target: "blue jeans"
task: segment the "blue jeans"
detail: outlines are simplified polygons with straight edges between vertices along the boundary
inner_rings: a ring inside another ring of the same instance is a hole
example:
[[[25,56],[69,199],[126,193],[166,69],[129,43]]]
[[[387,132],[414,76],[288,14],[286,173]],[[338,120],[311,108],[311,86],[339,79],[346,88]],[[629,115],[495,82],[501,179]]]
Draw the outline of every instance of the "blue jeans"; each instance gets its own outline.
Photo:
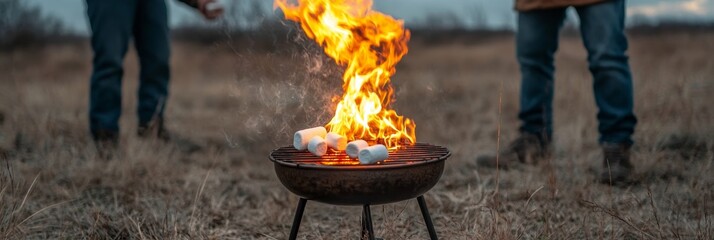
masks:
[[[625,0],[612,0],[597,4],[575,7],[580,19],[580,30],[584,45],[588,53],[589,69],[594,79],[593,86],[596,103],[599,109],[597,116],[599,123],[600,142],[632,144],[632,137],[637,121],[633,111],[633,83],[626,53],[628,46],[627,39],[624,32]],[[522,122],[521,131],[537,134],[548,142],[552,137],[552,106],[554,86],[554,54],[558,47],[559,32],[566,15],[566,8],[558,8],[523,12],[518,13],[517,56],[522,76],[522,80],[519,117]]]
[[[117,133],[119,129],[118,122],[121,112],[122,103],[121,96],[124,58],[131,38],[137,51],[140,63],[140,68],[138,96],[138,116],[140,125],[146,125],[154,119],[161,119],[164,111],[166,99],[168,95],[168,85],[170,76],[169,65],[170,50],[167,8],[164,0],[86,0],[87,6],[87,12],[92,32],[91,43],[94,52],[93,65],[90,88],[90,107],[89,111],[90,129],[95,139],[98,132],[104,132]]]

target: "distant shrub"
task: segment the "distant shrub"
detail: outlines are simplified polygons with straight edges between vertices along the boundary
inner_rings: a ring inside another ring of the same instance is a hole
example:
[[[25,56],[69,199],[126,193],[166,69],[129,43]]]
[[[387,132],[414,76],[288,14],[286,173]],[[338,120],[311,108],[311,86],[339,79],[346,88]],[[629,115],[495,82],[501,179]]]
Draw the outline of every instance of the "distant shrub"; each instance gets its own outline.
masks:
[[[43,14],[38,7],[28,6],[25,1],[15,0],[0,0],[0,50],[4,51],[31,46],[43,45],[51,41],[56,41],[60,39],[66,39],[68,35],[62,22],[57,18]]]
[[[291,23],[284,23],[276,19],[267,19],[254,28],[248,29],[234,28],[225,26],[209,26],[197,24],[185,24],[175,28],[172,31],[172,37],[177,41],[201,45],[226,44],[230,44],[234,46],[240,46],[237,50],[243,49],[253,51],[264,51],[273,52],[297,46],[295,39],[299,32],[296,25]]]
[[[173,38],[179,41],[202,45],[223,44],[229,44],[233,46],[241,46],[233,50],[240,51],[263,51],[276,52],[286,49],[291,49],[297,45],[295,41],[299,33],[298,26],[291,22],[282,20],[273,12],[272,5],[272,1],[256,0],[246,0],[242,1],[234,1],[227,3],[225,16],[219,21],[214,22],[188,21],[172,30],[172,34]]]
[[[711,20],[707,21],[699,21],[675,19],[661,19],[657,21],[640,17],[635,17],[628,28],[629,33],[636,34],[657,34],[665,32],[671,33],[672,32],[709,32],[714,31],[714,21]]]

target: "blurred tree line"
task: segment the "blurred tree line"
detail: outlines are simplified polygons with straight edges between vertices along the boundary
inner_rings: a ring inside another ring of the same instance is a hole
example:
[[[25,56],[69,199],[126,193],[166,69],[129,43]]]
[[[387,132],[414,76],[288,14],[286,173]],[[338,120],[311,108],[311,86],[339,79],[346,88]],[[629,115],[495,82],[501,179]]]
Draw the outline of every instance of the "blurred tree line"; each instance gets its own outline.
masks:
[[[207,44],[226,43],[239,46],[243,49],[275,51],[279,48],[293,45],[296,40],[300,38],[299,34],[299,26],[292,22],[282,20],[282,18],[276,17],[272,7],[272,1],[266,0],[243,0],[239,1],[224,1],[226,11],[220,20],[213,22],[195,18],[187,20],[172,30],[172,35],[175,40],[186,42],[207,45]]]
[[[59,43],[73,40],[78,36],[72,36],[67,30],[60,20],[54,17],[43,14],[39,8],[27,5],[24,1],[18,0],[0,0],[0,51],[5,51],[20,48],[43,46],[49,43]]]
[[[241,46],[235,51],[268,51],[272,52],[284,50],[288,51],[295,47],[304,48],[306,43],[311,44],[300,33],[300,28],[295,23],[283,20],[279,9],[274,11],[271,0],[242,0],[238,1],[225,1],[226,13],[221,20],[213,22],[202,20],[196,15],[173,29],[172,34],[175,40],[200,45],[223,44],[229,46]],[[475,43],[497,37],[514,34],[514,16],[508,12],[504,14],[503,26],[490,26],[481,5],[469,5],[460,9],[464,12],[437,11],[426,14],[420,21],[410,22],[407,26],[412,32],[412,41],[425,44],[438,44],[446,42]],[[0,0],[0,51],[42,46],[49,44],[86,41],[86,36],[80,36],[67,30],[60,19],[44,14],[38,7],[29,5],[21,0]],[[632,16],[629,20],[629,30],[631,34],[641,34],[677,31],[714,31],[714,22],[696,22],[677,19],[662,19],[655,21],[645,16]],[[565,34],[577,35],[577,26],[573,18],[569,18],[565,25]]]

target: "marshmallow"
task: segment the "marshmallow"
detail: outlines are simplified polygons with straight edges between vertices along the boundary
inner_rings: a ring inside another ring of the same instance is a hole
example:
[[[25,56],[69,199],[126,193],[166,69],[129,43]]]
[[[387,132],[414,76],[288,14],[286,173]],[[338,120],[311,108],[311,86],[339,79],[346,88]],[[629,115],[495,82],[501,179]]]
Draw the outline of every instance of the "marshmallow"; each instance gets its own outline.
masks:
[[[366,141],[362,140],[357,140],[350,142],[346,147],[346,152],[349,157],[354,158],[358,158],[360,150],[369,147],[368,143]]]
[[[310,141],[308,145],[308,151],[315,155],[316,156],[322,156],[326,154],[327,150],[327,145],[325,141],[322,137],[318,136],[314,136]]]
[[[345,150],[347,146],[347,139],[343,136],[340,135],[336,133],[331,132],[326,135],[325,141],[326,141],[328,146],[333,149],[339,151]]]
[[[224,9],[224,5],[223,3],[219,1],[220,2],[211,2],[206,5],[206,10],[211,11],[222,10]]]
[[[298,131],[294,134],[294,139],[293,146],[298,150],[303,150],[307,149],[309,142],[312,138],[316,136],[321,136],[319,137],[324,138],[326,136],[327,132],[325,128],[323,127],[316,127],[314,128],[306,129]]]
[[[365,148],[359,151],[359,160],[361,164],[373,164],[380,161],[388,159],[388,151],[386,147],[383,145],[379,144],[369,147]]]

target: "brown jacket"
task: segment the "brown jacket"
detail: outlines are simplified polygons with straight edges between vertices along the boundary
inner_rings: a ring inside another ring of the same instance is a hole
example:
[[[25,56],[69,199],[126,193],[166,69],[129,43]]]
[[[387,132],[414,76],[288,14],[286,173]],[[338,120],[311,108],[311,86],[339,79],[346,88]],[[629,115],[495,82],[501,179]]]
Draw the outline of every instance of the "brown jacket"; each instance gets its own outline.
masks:
[[[606,1],[608,0],[516,0],[515,7],[516,11],[528,11],[540,9],[556,8],[560,7],[575,6],[588,5]]]

